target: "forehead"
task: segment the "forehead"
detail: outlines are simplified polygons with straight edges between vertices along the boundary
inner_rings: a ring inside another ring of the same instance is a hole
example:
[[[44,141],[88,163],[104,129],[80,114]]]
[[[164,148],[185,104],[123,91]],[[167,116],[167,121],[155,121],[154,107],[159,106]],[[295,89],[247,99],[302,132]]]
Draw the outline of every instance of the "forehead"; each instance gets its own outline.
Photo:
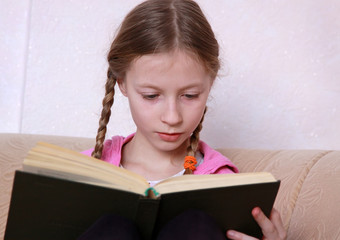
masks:
[[[203,64],[192,54],[182,51],[172,51],[174,52],[152,54],[148,55],[144,55],[132,62],[132,63],[126,75],[126,78],[129,82],[129,79],[142,83],[144,82],[161,83],[163,79],[163,81],[167,81],[171,80],[173,82],[191,83],[207,81],[209,82],[210,77]]]
[[[183,67],[189,67],[204,68],[204,66],[195,56],[195,55],[189,52],[178,50],[162,53],[156,53],[152,54],[144,55],[134,61],[134,65],[148,65],[151,67],[160,64],[165,68],[169,68],[173,67],[174,64],[179,62],[185,66]]]

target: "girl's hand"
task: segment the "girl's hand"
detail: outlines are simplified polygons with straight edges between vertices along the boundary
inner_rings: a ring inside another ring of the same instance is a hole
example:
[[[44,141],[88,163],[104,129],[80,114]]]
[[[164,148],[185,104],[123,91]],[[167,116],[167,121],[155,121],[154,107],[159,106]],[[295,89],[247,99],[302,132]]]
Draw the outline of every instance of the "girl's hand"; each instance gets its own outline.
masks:
[[[272,211],[269,219],[266,217],[260,208],[257,207],[252,210],[252,214],[254,218],[262,230],[264,240],[282,240],[286,239],[286,232],[283,226],[283,225],[280,214],[276,209],[273,209]],[[255,239],[255,238],[233,230],[228,230],[227,233],[227,237],[234,240],[251,240]]]

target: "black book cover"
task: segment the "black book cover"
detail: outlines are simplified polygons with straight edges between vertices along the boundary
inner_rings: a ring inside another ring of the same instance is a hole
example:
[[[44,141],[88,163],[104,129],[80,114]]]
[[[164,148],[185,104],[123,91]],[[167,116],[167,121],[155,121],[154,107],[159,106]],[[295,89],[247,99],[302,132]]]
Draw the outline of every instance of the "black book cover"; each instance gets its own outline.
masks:
[[[257,237],[261,237],[261,230],[251,216],[251,210],[258,205],[268,217],[272,208],[279,186],[280,182],[257,184],[218,188],[205,189],[174,193],[162,194],[158,199],[150,199],[141,195],[125,191],[76,182],[19,171],[16,171],[5,235],[5,240],[34,239],[34,240],[45,239],[53,240],[58,239],[76,239],[98,219],[107,214],[116,214],[134,221],[144,239],[152,239],[167,222],[188,209],[199,209],[212,216],[223,231],[230,229],[238,230]]]

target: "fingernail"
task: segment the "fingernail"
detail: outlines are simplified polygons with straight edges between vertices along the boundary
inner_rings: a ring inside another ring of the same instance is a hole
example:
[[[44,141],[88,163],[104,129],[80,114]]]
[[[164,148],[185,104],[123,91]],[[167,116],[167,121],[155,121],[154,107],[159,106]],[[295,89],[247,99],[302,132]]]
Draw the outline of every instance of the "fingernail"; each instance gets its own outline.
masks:
[[[238,237],[238,233],[234,231],[230,230],[227,232],[228,237]]]
[[[255,215],[258,215],[260,213],[260,209],[257,207],[255,207],[252,212],[254,216]]]

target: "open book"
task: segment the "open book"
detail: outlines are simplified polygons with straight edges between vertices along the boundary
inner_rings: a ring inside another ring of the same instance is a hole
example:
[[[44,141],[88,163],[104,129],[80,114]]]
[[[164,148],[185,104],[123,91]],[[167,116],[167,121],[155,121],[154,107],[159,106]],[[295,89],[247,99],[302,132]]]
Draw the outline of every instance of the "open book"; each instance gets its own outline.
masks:
[[[159,183],[151,189],[146,179],[139,175],[125,169],[115,166],[111,164],[70,150],[46,143],[38,143],[38,145],[31,150],[24,161],[23,166],[24,171],[44,175],[81,182],[133,192],[144,195],[149,196],[150,190],[157,195],[167,193],[210,188],[215,187],[223,187],[235,185],[260,183],[276,181],[272,175],[266,172],[252,173],[243,173],[235,175],[229,174],[201,175],[185,175],[168,179]]]
[[[261,236],[261,231],[251,216],[251,209],[258,205],[268,216],[273,205],[280,183],[269,173],[250,173],[207,175],[186,175],[167,179],[150,188],[146,179],[139,175],[106,162],[60,147],[45,143],[38,143],[36,147],[32,148],[25,159],[23,165],[23,171],[16,171],[6,232],[5,236],[11,239],[31,238],[36,239],[73,239],[84,231],[102,215],[109,213],[117,214],[133,220],[137,225],[145,239],[152,239],[166,222],[188,209],[193,208],[204,211],[215,218],[216,222],[221,226],[221,230],[234,229],[259,237]],[[15,231],[19,226],[22,231]],[[23,213],[30,209],[29,214]]]

